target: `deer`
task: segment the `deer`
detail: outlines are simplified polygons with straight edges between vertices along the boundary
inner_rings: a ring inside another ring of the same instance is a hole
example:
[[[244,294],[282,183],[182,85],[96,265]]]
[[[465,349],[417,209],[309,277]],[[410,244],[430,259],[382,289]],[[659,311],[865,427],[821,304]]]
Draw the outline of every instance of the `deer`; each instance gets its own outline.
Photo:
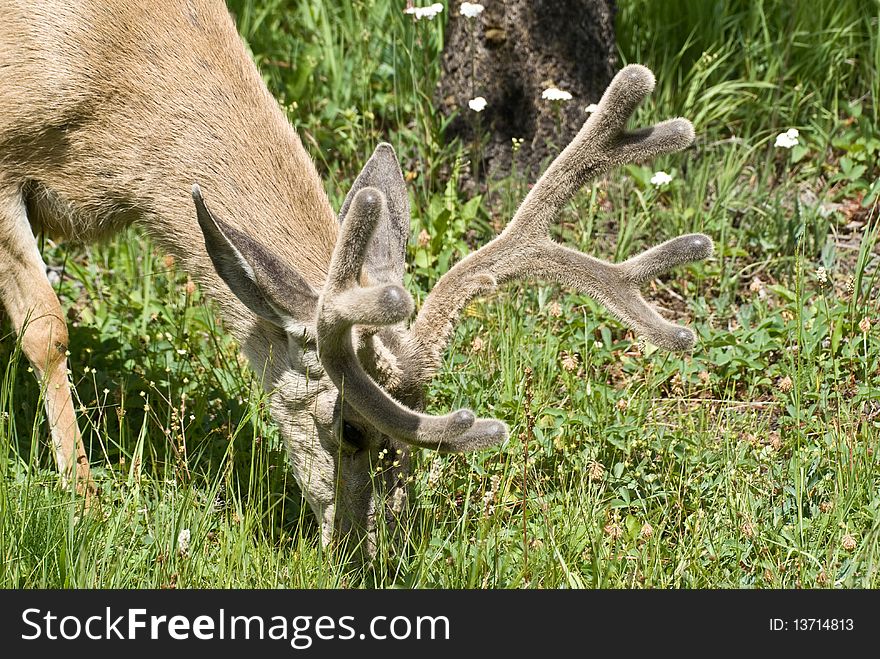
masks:
[[[462,409],[442,415],[426,414],[426,387],[440,368],[455,325],[466,305],[514,279],[550,281],[593,297],[633,331],[668,351],[689,352],[696,344],[694,331],[664,318],[639,291],[667,270],[711,256],[713,241],[701,233],[678,236],[617,264],[566,247],[551,237],[553,219],[584,185],[618,166],[686,149],[696,137],[691,122],[681,117],[629,131],[627,121],[656,84],[650,69],[633,63],[619,71],[573,140],[548,167],[496,238],[462,258],[440,278],[418,309],[403,283],[410,230],[410,201],[396,153],[388,143],[377,144],[336,213],[316,168],[283,110],[270,93],[221,0],[77,0],[73,2],[0,0],[0,298],[23,352],[46,391],[44,407],[54,457],[62,482],[89,495],[95,490],[73,403],[67,356],[68,332],[64,310],[48,278],[36,237],[45,234],[72,241],[94,242],[135,224],[201,287],[261,380],[293,474],[319,526],[323,546],[343,538],[356,537],[368,555],[375,553],[377,522],[398,523],[408,508],[407,484],[416,448],[454,454],[501,446],[509,435],[506,423]]]

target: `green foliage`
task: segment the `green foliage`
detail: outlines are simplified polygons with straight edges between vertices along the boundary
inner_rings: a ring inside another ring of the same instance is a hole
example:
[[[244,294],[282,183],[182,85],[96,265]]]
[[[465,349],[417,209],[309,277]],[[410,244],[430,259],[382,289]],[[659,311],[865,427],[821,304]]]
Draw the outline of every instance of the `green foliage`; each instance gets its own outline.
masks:
[[[470,250],[466,240],[469,234],[489,232],[488,224],[481,209],[482,195],[476,195],[464,202],[460,197],[457,190],[461,172],[462,161],[459,156],[455,160],[451,174],[443,192],[432,194],[422,208],[414,207],[412,222],[416,243],[412,251],[410,274],[414,284],[425,284],[421,287],[426,293],[441,275]]]
[[[625,0],[619,4],[617,33],[623,62],[643,62],[657,73],[658,89],[637,117],[644,124],[677,114],[693,119],[699,136],[694,150],[616,172],[585,190],[558,218],[557,239],[605,258],[621,259],[680,232],[703,231],[716,239],[717,256],[652,285],[650,295],[700,334],[693,356],[673,356],[638,341],[591,299],[536,282],[517,283],[469,307],[428,397],[432,412],[466,406],[509,422],[513,437],[507,448],[466,456],[423,455],[413,486],[414,513],[398,546],[383,538],[378,563],[366,573],[319,548],[315,521],[292,481],[260,387],[196,290],[137,234],[127,233],[99,248],[43,245],[47,263],[65,266],[58,291],[71,319],[71,366],[85,439],[103,498],[102,515],[82,514],[79,500],[57,488],[39,391],[8,330],[0,349],[4,368],[0,405],[0,584],[9,587],[294,587],[401,586],[444,587],[877,587],[880,583],[880,308],[877,301],[878,263],[880,4],[872,0],[804,3],[774,1]],[[423,295],[458,258],[489,238],[511,216],[529,183],[516,173],[485,191],[465,188],[468,145],[446,145],[430,100],[439,71],[443,24],[404,17],[402,0],[233,2],[229,3],[262,71],[321,168],[336,205],[378,140],[394,142],[410,185],[413,213],[408,286]],[[776,134],[797,127],[799,144],[791,149],[773,147]],[[657,169],[674,176],[667,186],[650,183]],[[178,539],[190,530],[186,552]]]
[[[876,74],[880,55],[880,4],[873,0],[848,0],[808,3],[779,0],[671,0],[661,3],[645,0],[620,2],[617,33],[624,61],[637,61],[653,69],[666,92],[676,94],[687,88],[689,97],[709,100],[708,106],[728,112],[739,135],[769,129],[768,121],[789,126],[807,124],[816,112],[821,117],[834,117],[845,103],[865,95],[877,100],[880,89]],[[700,133],[699,113],[684,107]],[[869,111],[876,122],[880,112],[875,100]]]
[[[351,181],[378,141],[390,139],[398,150],[420,149],[420,154],[433,155],[440,150],[439,126],[433,119],[431,94],[439,72],[437,65],[443,45],[443,21],[415,21],[401,12],[400,3],[389,0],[354,0],[350,2],[273,0],[258,3],[253,0],[228,0],[242,37],[247,41],[271,91],[282,104],[327,179],[328,193],[339,202],[344,197],[346,184]],[[402,131],[397,128],[413,122],[412,130]],[[432,159],[419,163],[426,166]]]

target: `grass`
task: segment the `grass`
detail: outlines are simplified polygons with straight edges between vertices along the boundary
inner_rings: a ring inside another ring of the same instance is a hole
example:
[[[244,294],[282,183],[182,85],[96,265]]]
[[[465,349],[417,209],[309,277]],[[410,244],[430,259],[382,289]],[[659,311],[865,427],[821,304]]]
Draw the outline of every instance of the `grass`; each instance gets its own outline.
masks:
[[[366,572],[321,551],[315,522],[295,487],[261,393],[210,309],[173,264],[132,230],[97,248],[42,242],[46,262],[63,269],[57,289],[71,317],[71,363],[83,428],[103,501],[101,517],[82,515],[78,499],[57,487],[37,385],[5,324],[0,395],[0,585],[7,587],[661,587],[877,587],[880,556],[880,310],[877,303],[879,2],[852,0],[818,3],[620,0],[617,26],[621,60],[644,62],[657,73],[658,89],[637,117],[643,124],[677,114],[693,119],[699,136],[695,148],[648,165],[628,167],[589,187],[560,216],[557,238],[592,253],[617,260],[679,232],[705,231],[717,241],[712,260],[679,271],[648,292],[699,331],[700,343],[692,356],[672,356],[641,343],[589,298],[532,282],[516,284],[470,307],[429,395],[433,412],[466,406],[509,422],[513,438],[506,449],[452,458],[423,453],[412,492],[417,508],[399,545],[382,542],[376,566]],[[365,157],[380,138],[394,143],[409,178],[414,212],[408,287],[419,297],[465,249],[468,229],[484,242],[508,216],[528,183],[515,175],[474,196],[458,184],[468,145],[446,144],[430,102],[443,40],[440,21],[413,23],[392,0],[230,2],[257,61],[326,177],[328,192],[337,205]],[[773,148],[775,134],[798,127],[801,143],[791,151]],[[659,168],[674,174],[672,183],[658,190],[648,180]],[[185,529],[191,534],[185,551],[178,540]],[[427,245],[414,239],[425,228]]]

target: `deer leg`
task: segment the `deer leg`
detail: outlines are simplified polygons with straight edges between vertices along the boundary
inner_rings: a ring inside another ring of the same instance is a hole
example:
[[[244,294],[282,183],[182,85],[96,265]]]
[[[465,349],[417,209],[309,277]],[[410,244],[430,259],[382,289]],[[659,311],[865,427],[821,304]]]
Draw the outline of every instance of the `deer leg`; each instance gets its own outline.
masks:
[[[77,424],[67,372],[67,358],[68,331],[60,303],[46,275],[45,267],[29,223],[21,190],[17,187],[0,187],[0,297],[16,333],[20,336],[22,349],[45,389],[45,406],[56,463],[65,486],[73,480],[79,490],[91,496],[93,489],[88,463]]]

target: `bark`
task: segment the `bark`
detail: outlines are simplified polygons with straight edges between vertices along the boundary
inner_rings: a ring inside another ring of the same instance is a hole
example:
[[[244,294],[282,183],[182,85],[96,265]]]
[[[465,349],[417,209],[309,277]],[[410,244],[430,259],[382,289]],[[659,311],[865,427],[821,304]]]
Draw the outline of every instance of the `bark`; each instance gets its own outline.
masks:
[[[510,171],[512,163],[512,138],[523,139],[522,145],[516,154],[516,169],[535,175],[575,134],[586,118],[585,106],[598,101],[617,68],[614,32],[615,0],[484,0],[485,11],[475,19],[459,15],[460,1],[449,2],[449,16],[442,65],[443,71],[436,98],[441,112],[447,117],[455,115],[447,129],[446,140],[457,138],[472,146],[473,156],[479,158],[475,172],[501,178]],[[553,86],[571,93],[573,98],[568,102],[542,100],[542,91]],[[468,108],[468,100],[482,95],[487,101],[487,107],[479,114]],[[480,138],[481,147],[474,146]]]

